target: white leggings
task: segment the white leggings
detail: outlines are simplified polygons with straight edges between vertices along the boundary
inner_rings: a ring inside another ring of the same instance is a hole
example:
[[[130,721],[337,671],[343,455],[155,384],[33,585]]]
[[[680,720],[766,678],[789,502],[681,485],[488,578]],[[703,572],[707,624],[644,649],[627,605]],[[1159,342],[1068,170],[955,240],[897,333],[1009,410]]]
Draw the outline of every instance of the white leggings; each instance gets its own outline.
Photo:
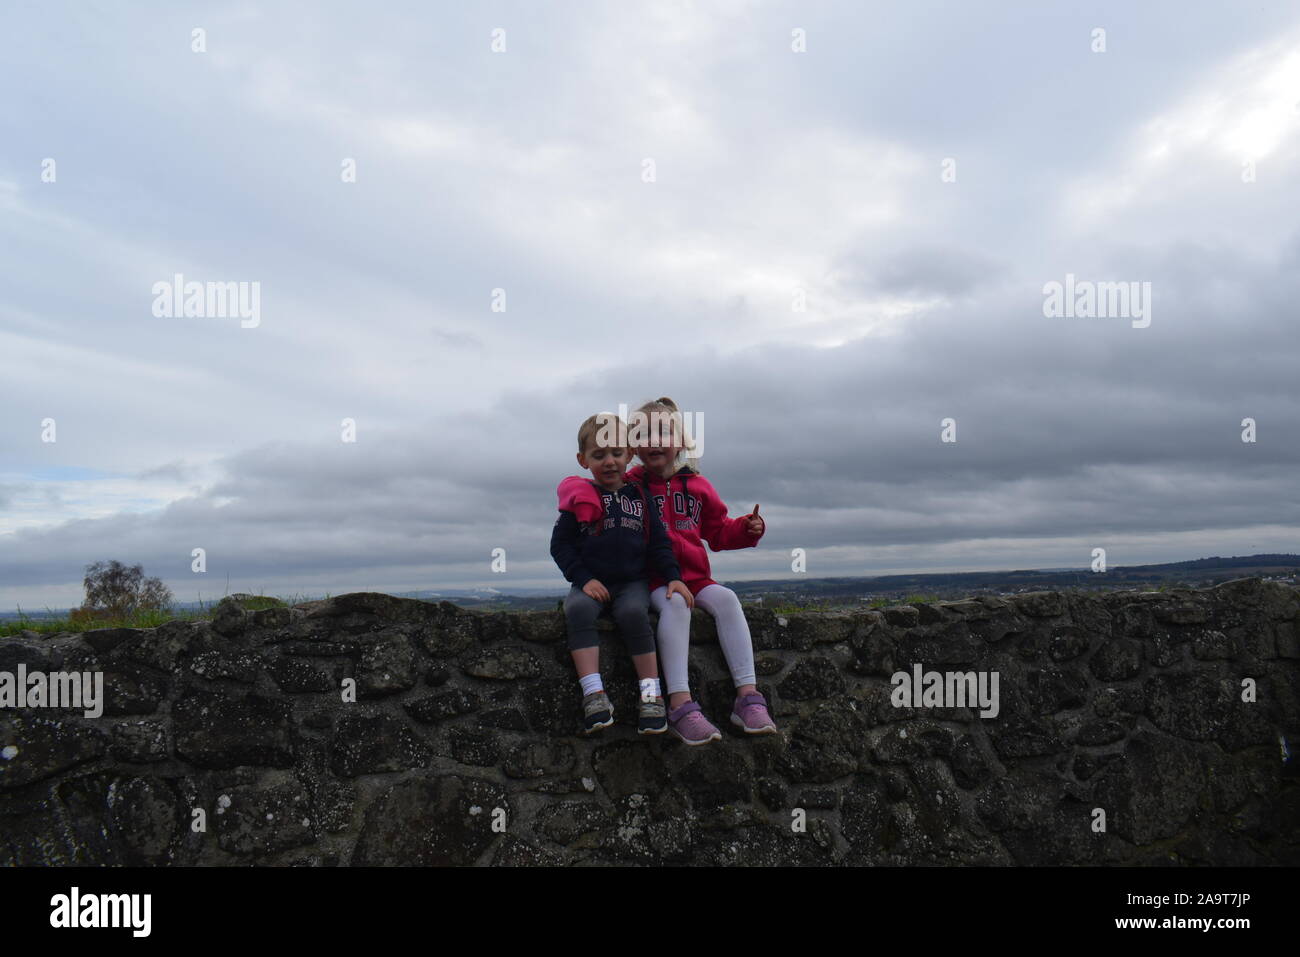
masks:
[[[752,639],[739,599],[732,590],[715,583],[705,587],[695,597],[696,603],[714,617],[720,644],[736,687],[756,683]],[[650,603],[659,615],[657,634],[660,663],[665,677],[665,694],[689,692],[688,669],[689,636],[691,613],[680,594],[668,599],[666,586],[660,586],[650,593]]]

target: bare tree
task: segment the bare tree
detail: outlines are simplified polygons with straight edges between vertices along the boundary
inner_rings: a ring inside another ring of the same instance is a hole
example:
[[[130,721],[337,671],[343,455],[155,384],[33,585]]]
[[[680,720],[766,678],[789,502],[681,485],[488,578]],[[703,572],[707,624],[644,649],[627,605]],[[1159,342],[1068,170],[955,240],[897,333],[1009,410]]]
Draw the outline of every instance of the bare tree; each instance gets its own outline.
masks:
[[[101,617],[124,618],[140,610],[168,608],[173,600],[172,594],[158,577],[144,578],[142,565],[127,566],[116,560],[109,562],[97,562],[87,566],[84,582],[85,598],[80,610],[87,617]]]

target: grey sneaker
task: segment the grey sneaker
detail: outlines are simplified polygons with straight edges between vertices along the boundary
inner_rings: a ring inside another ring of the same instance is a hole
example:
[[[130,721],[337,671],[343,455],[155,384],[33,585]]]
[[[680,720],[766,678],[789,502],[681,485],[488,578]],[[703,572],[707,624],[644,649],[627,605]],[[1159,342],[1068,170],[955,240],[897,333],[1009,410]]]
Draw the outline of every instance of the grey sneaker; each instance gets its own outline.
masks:
[[[604,690],[583,697],[582,703],[584,718],[583,733],[589,734],[609,726],[613,723],[613,706]]]
[[[639,715],[638,728],[638,734],[660,734],[665,732],[668,727],[665,704],[662,696],[651,699],[640,699],[638,710]]]

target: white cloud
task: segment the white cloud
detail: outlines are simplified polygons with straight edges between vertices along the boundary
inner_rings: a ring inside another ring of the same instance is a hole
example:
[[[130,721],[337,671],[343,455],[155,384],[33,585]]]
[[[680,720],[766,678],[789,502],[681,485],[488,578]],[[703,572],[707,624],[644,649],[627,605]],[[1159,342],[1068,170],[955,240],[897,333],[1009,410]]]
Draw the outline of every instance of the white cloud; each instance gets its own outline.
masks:
[[[1296,24],[1275,11],[1187,9],[1177,38],[1158,9],[1102,4],[1113,51],[1091,59],[1078,15],[1044,7],[1028,19],[1017,5],[969,11],[923,3],[887,10],[739,3],[376,10],[361,21],[346,7],[227,8],[208,17],[209,54],[191,54],[184,11],[131,18],[71,10],[63,33],[38,16],[0,72],[13,88],[42,75],[42,98],[16,102],[0,187],[10,271],[0,298],[0,347],[6,359],[0,450],[0,603],[77,597],[84,563],[120,555],[192,593],[189,550],[208,547],[213,570],[200,587],[297,590],[558,583],[546,550],[555,480],[573,470],[573,431],[590,412],[667,393],[709,417],[709,473],[734,506],[761,500],[774,535],[762,550],[716,556],[719,575],[785,575],[790,547],[808,547],[822,573],[1069,563],[1099,535],[1136,560],[1286,548],[1295,451],[1295,222],[1299,77]],[[1158,281],[1158,318],[1144,337],[1112,325],[1044,321],[1038,289],[1067,270],[1099,280],[1119,268]],[[264,322],[256,331],[151,317],[149,284],[173,275],[262,282]],[[941,416],[959,417],[961,446],[942,450],[936,434]],[[485,572],[494,545],[511,549],[509,583]],[[1261,443],[1245,448],[1235,437],[1243,414],[1260,419]],[[58,157],[59,183],[40,184],[35,157]],[[489,52],[489,29],[508,28],[509,53]],[[809,53],[789,51],[791,27],[809,28]],[[58,445],[38,441],[44,416],[59,420]],[[358,420],[357,444],[338,440],[343,416]],[[1258,183],[1240,183],[1245,153],[1259,163]],[[939,163],[957,156],[959,181],[942,183]],[[342,158],[358,160],[358,182],[339,181]],[[488,308],[495,287],[508,289],[508,312]],[[640,181],[645,157],[656,161],[657,182]],[[807,312],[792,311],[794,289],[807,292]],[[62,466],[97,470],[77,478],[48,470]]]
[[[1059,221],[1063,227],[1082,231],[1103,230],[1141,221],[1160,230],[1184,231],[1189,227],[1209,233],[1224,228],[1224,220],[1216,216],[1171,216],[1164,212],[1182,203],[1189,213],[1243,206],[1241,175],[1245,161],[1255,162],[1260,179],[1292,181],[1288,173],[1300,148],[1300,31],[1294,31],[1210,67],[1196,85],[1159,114],[1140,123],[1116,145],[1110,168],[1091,172],[1068,183],[1063,193]],[[1271,224],[1275,230],[1288,227],[1281,219]],[[1262,225],[1255,216],[1250,218],[1251,226]]]

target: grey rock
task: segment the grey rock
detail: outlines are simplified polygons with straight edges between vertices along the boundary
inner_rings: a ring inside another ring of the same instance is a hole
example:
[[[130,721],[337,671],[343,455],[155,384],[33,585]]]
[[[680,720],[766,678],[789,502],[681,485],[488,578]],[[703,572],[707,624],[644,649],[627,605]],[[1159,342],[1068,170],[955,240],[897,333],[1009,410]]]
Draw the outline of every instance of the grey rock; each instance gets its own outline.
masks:
[[[404,706],[407,713],[414,719],[423,723],[431,723],[475,711],[479,706],[479,698],[464,689],[456,688],[447,691],[425,696],[408,702]]]
[[[635,793],[648,794],[657,792],[667,783],[668,775],[661,759],[651,751],[649,743],[641,741],[616,741],[596,748],[591,757],[593,769],[604,793],[613,800]]]
[[[557,843],[568,846],[581,842],[583,838],[593,835],[610,826],[613,819],[609,812],[595,803],[566,801],[550,805],[538,815],[535,826],[538,831]],[[597,841],[589,840],[583,846],[596,846]]]
[[[905,629],[917,626],[920,621],[920,614],[915,606],[907,605],[884,607],[883,612],[887,624],[895,628]]]
[[[592,737],[579,735],[579,698],[559,611],[484,613],[365,592],[287,608],[231,595],[213,620],[46,636],[29,633],[0,640],[0,669],[102,671],[107,698],[102,719],[40,708],[0,713],[0,866],[620,865],[783,866],[1299,865],[1300,767],[1299,592],[1278,583],[1244,580],[1209,589],[1092,593],[1032,593],[822,615],[747,608],[760,682],[781,733],[748,738],[726,722],[735,689],[710,616],[698,609],[691,618],[690,687],[725,738],[701,749],[635,731],[636,679],[625,649],[609,621],[599,623],[600,666],[616,712],[616,725]],[[927,670],[1000,673],[1000,713],[984,718],[971,708],[894,708],[891,699],[893,672],[919,662]],[[346,700],[342,680],[353,676],[364,703]],[[208,835],[189,827],[197,808],[208,813]],[[1091,828],[1096,807],[1107,811],[1107,831]],[[793,830],[795,806],[805,809],[807,828]],[[1256,684],[1256,700],[1242,700],[1245,680]]]
[[[511,809],[505,791],[495,783],[467,776],[442,775],[434,777],[416,777],[395,784],[373,803],[367,811],[350,864],[354,866],[413,866],[420,867],[475,864],[497,836],[491,829],[496,807],[504,810],[508,819]]]
[[[1049,654],[1053,661],[1060,662],[1072,660],[1087,652],[1090,644],[1090,636],[1081,628],[1073,625],[1057,626],[1053,633],[1049,647]]]
[[[538,778],[551,775],[566,775],[572,772],[576,763],[576,756],[573,744],[566,740],[554,740],[547,742],[538,741],[520,744],[510,749],[503,762],[503,772],[510,777],[520,779]]]
[[[452,756],[458,763],[475,766],[486,767],[495,765],[499,761],[500,747],[494,733],[489,729],[478,729],[463,727],[454,727],[450,729],[448,738]]]
[[[1237,658],[1242,652],[1239,642],[1216,629],[1197,633],[1192,640],[1192,656],[1198,660],[1231,660]]]
[[[215,815],[217,842],[223,850],[241,857],[266,857],[294,848],[311,844],[315,839],[310,798],[305,789],[298,785],[287,784],[269,788],[237,787],[229,790]]]
[[[362,653],[356,672],[358,693],[361,697],[372,698],[395,694],[412,688],[416,680],[415,653],[410,643],[403,635],[397,634],[385,638],[367,646]]]
[[[134,763],[154,763],[166,760],[170,757],[170,747],[168,739],[169,724],[161,720],[136,720],[128,719],[119,722],[112,727],[110,734],[110,752],[114,758],[120,761]]]
[[[189,662],[189,670],[193,675],[208,680],[228,679],[245,684],[253,684],[264,669],[264,663],[260,656],[244,653],[231,654],[219,651],[206,651],[194,656]]]
[[[175,737],[175,749],[178,757],[204,768],[229,768],[241,765],[265,765],[273,767],[289,767],[293,764],[295,732],[288,703],[256,693],[228,696],[218,691],[193,690],[174,703],[171,715]]]
[[[1044,591],[1038,592],[1023,593],[1015,596],[1013,602],[1023,615],[1034,618],[1055,617],[1063,615],[1066,611],[1064,598],[1060,593]]]
[[[800,660],[778,687],[778,693],[781,697],[793,700],[806,700],[829,697],[842,694],[845,687],[845,681],[842,675],[831,660],[820,656]]]
[[[492,860],[492,867],[550,867],[559,866],[565,863],[563,858],[548,850],[538,847],[511,834],[504,834],[494,853]]]
[[[380,713],[347,715],[339,721],[332,738],[330,759],[332,772],[340,777],[351,778],[359,775],[426,767],[433,755],[432,749],[418,739],[410,729],[394,717]]]
[[[541,675],[541,666],[539,660],[530,650],[520,647],[505,647],[482,652],[469,659],[464,666],[465,673],[473,677],[500,680],[514,680],[522,678],[533,678]]]
[[[1102,681],[1122,681],[1138,675],[1142,668],[1142,647],[1134,641],[1121,639],[1111,639],[1103,644],[1090,658],[1089,665],[1093,674]]]
[[[107,750],[108,745],[105,734],[97,728],[72,721],[59,720],[37,712],[26,715],[0,712],[0,748],[7,757],[0,757],[0,793],[49,778],[97,758]]]
[[[522,732],[528,730],[527,720],[521,711],[515,708],[497,708],[483,711],[479,716],[479,724],[483,727]]]
[[[1182,741],[1140,733],[1130,739],[1120,761],[1112,762],[1098,777],[1093,791],[1096,804],[1107,811],[1107,827],[1134,844],[1147,844],[1178,834],[1196,812],[1207,786],[1200,765],[1191,749]]]
[[[343,674],[339,671],[329,672],[295,657],[269,658],[266,664],[268,673],[281,691],[295,694],[340,691]]]

